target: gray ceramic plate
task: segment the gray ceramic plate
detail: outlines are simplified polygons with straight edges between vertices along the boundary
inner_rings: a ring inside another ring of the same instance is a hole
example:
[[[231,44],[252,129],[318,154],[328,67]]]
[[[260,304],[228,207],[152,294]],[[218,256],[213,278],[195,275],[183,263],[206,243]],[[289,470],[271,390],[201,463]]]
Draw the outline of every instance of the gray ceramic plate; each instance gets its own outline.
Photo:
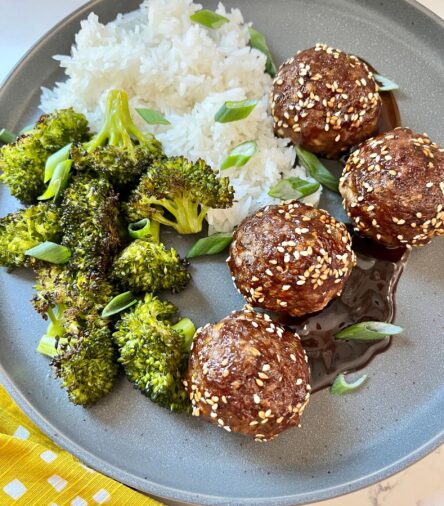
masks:
[[[444,441],[444,378],[443,327],[444,247],[441,239],[413,254],[399,285],[397,319],[407,330],[403,336],[397,337],[389,351],[377,357],[367,369],[371,379],[359,394],[335,398],[325,391],[315,395],[304,417],[302,429],[287,432],[270,444],[258,444],[184,416],[173,415],[144,399],[123,377],[114,393],[89,410],[71,406],[49,373],[47,360],[33,351],[45,327],[28,302],[32,293],[32,277],[27,273],[0,274],[0,378],[28,415],[51,437],[93,467],[140,490],[168,498],[204,504],[300,504],[346,493],[381,479],[409,465]],[[224,4],[241,7],[245,17],[266,34],[278,62],[302,48],[311,47],[318,39],[362,56],[400,84],[399,103],[404,124],[428,133],[443,145],[444,23],[409,0],[377,0],[228,0]],[[92,9],[106,22],[120,11],[136,8],[138,1],[97,0],[73,14],[42,39],[15,69],[0,92],[0,116],[2,126],[18,130],[36,117],[40,85],[49,85],[62,76],[51,55],[68,52],[80,22]],[[180,300],[180,309],[198,324],[216,320],[242,304],[231,284],[222,258],[210,258],[193,263],[194,284]],[[1,215],[17,207],[5,189],[1,188]],[[211,8],[216,2],[203,2]]]

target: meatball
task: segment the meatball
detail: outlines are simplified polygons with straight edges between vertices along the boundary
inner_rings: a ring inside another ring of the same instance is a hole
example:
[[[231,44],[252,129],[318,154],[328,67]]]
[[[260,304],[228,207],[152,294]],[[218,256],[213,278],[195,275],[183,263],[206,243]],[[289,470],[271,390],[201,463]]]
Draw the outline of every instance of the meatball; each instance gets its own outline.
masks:
[[[286,312],[293,316],[298,316],[322,310],[331,299],[339,295],[356,261],[355,255],[351,247],[351,238],[344,224],[337,221],[327,212],[296,201],[289,201],[279,205],[267,206],[244,220],[236,230],[227,262],[232,274],[234,283],[249,303],[276,312]]]
[[[407,128],[398,128],[363,142],[349,157],[340,182],[340,190],[348,216],[353,220],[357,230],[363,234],[389,247],[397,247],[405,245],[418,246],[426,244],[435,236],[444,235],[444,149],[435,144],[424,134],[418,134]]]
[[[192,415],[201,417],[228,430],[254,437],[256,441],[267,441],[286,429],[299,424],[300,417],[310,397],[309,372],[306,355],[303,349],[298,335],[286,330],[278,323],[272,321],[268,315],[257,313],[247,306],[241,311],[234,312],[215,325],[208,325],[196,332],[184,383],[189,393],[193,407]]]
[[[331,158],[336,158],[343,152],[371,136],[376,128],[381,108],[381,101],[373,75],[366,64],[358,58],[323,44],[318,44],[313,48],[304,50],[282,64],[274,80],[270,96],[271,109],[274,120],[275,133],[280,136],[289,138],[294,143],[314,153]]]

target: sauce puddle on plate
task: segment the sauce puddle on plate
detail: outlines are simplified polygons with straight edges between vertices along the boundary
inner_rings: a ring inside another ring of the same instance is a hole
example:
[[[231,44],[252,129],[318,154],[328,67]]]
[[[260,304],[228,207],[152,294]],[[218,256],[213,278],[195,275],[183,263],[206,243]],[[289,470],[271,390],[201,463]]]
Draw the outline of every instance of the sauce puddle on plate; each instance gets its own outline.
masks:
[[[358,370],[367,365],[375,355],[389,349],[390,337],[375,341],[354,341],[336,340],[334,336],[339,330],[357,322],[369,320],[391,322],[395,315],[395,292],[398,281],[409,256],[409,251],[403,248],[395,249],[388,249],[370,240],[363,238],[353,233],[353,248],[357,255],[358,262],[345,286],[341,296],[330,303],[322,312],[300,318],[280,317],[281,321],[299,333],[310,362],[312,388],[314,392],[329,387],[340,372],[350,372]],[[381,92],[382,106],[376,135],[400,126],[400,114],[393,92]],[[337,169],[343,170],[336,161]]]
[[[395,314],[395,294],[396,286],[409,255],[409,249],[387,249],[371,241],[355,235],[353,239],[353,247],[357,255],[358,262],[351,274],[340,297],[334,300],[320,313],[301,318],[281,317],[281,321],[300,334],[305,349],[309,357],[311,372],[311,384],[314,392],[330,386],[339,372],[354,371],[363,368],[377,354],[387,349],[390,344],[390,337],[375,341],[356,341],[336,340],[334,336],[339,330],[356,322],[369,320],[391,322]]]

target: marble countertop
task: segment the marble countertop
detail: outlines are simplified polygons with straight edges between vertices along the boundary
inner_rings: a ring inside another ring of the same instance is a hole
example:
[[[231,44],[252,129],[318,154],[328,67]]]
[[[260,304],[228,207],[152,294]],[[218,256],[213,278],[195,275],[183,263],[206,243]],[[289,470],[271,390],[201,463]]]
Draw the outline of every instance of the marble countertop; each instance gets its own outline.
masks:
[[[312,506],[444,506],[444,446],[443,446],[414,465],[388,479],[369,487],[348,495],[329,500],[316,503]],[[2,57],[0,63],[0,82],[5,78],[7,74],[26,51],[43,35],[61,19],[80,6],[84,4],[86,0],[41,0],[37,9],[35,0],[1,0],[1,17],[0,46],[2,50]],[[444,0],[420,0],[418,1],[439,15],[444,19]]]

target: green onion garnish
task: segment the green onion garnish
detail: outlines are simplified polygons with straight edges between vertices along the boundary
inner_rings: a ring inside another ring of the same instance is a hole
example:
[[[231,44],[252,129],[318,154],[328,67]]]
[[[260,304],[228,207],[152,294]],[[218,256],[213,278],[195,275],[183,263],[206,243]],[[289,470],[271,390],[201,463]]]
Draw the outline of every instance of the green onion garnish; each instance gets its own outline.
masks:
[[[42,336],[36,349],[36,351],[51,358],[58,354],[55,345],[55,337],[46,334]]]
[[[14,142],[17,138],[17,135],[14,133],[4,128],[2,129],[0,129],[0,141],[7,144],[10,143]]]
[[[268,191],[268,195],[274,198],[278,198],[285,201],[286,200],[299,199],[312,194],[318,190],[321,184],[317,182],[313,182],[297,177],[290,177],[280,181]]]
[[[58,163],[53,172],[48,186],[46,190],[42,195],[38,197],[38,200],[47,200],[53,197],[55,202],[60,195],[60,194],[67,186],[73,161],[70,159]]]
[[[363,340],[361,341],[375,340],[379,340],[389,336],[401,333],[404,329],[399,326],[383,322],[373,321],[365,321],[349,326],[335,334],[335,339]]]
[[[320,161],[316,155],[304,149],[299,146],[295,146],[296,151],[299,161],[308,171],[310,176],[326,187],[333,191],[338,192],[339,181]]]
[[[137,303],[137,298],[129,291],[116,295],[106,306],[102,312],[102,318],[107,318],[122,311],[126,309]]]
[[[364,374],[357,379],[351,383],[348,383],[345,378],[344,374],[340,373],[335,379],[331,387],[330,388],[330,392],[334,395],[341,395],[349,393],[357,389],[363,385],[367,381],[368,375]]]
[[[48,157],[45,164],[44,181],[45,183],[49,181],[53,174],[55,169],[59,163],[68,159],[69,157],[72,144],[70,143]]]
[[[135,239],[139,239],[144,237],[149,234],[150,234],[151,224],[150,220],[147,217],[136,222],[130,223],[128,226],[128,231],[131,238]]]
[[[220,109],[216,112],[215,117],[215,121],[220,123],[224,123],[241,120],[249,116],[249,115],[258,103],[258,100],[245,99],[240,101],[226,101]]]
[[[190,21],[191,20],[211,29],[217,29],[221,27],[225,23],[229,22],[229,19],[210,10],[206,9],[201,10],[196,12],[190,16]]]
[[[267,56],[265,71],[273,78],[276,74],[277,70],[272,58],[268,45],[265,38],[263,34],[256,30],[252,27],[249,27],[248,30],[250,37],[250,44],[253,48],[257,49],[263,53]]]
[[[137,108],[136,110],[141,117],[149,124],[162,124],[167,125],[172,124],[158,111],[146,108]]]
[[[48,241],[49,242],[44,242],[32,248],[25,251],[25,255],[33,257],[50,263],[57,264],[63,264],[67,262],[71,256],[71,251],[67,247]]]
[[[257,143],[253,140],[249,141],[246,141],[238,145],[230,152],[228,156],[224,161],[221,166],[221,170],[224,170],[234,166],[239,167],[244,166],[256,152],[257,148]]]
[[[399,85],[393,81],[389,79],[388,78],[378,74],[373,74],[373,76],[376,81],[378,85],[378,91],[381,92],[398,90],[399,89]]]
[[[204,255],[210,255],[219,253],[225,250],[233,240],[233,233],[218,233],[198,240],[189,251],[186,256],[186,258],[191,258]]]

